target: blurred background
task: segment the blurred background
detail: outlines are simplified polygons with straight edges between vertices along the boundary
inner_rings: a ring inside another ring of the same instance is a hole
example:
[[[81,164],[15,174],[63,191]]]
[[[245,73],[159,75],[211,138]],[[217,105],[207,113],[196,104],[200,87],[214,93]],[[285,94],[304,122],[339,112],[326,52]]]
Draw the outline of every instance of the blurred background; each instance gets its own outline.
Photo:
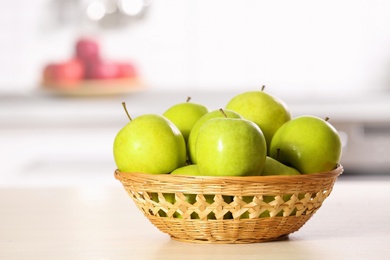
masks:
[[[377,0],[313,1],[216,0],[212,1],[190,0],[17,0],[13,1],[1,1],[0,32],[0,157],[0,185],[53,185],[97,183],[116,183],[112,176],[115,166],[112,156],[112,143],[116,133],[128,121],[120,103],[125,100],[133,116],[149,112],[162,113],[172,104],[185,101],[187,96],[212,108],[223,107],[234,94],[266,86],[267,91],[284,99],[291,109],[293,116],[311,114],[323,117],[327,116],[340,132],[344,145],[342,162],[348,174],[390,174],[390,15],[390,2]],[[92,49],[97,49],[99,57],[88,64],[76,60]]]

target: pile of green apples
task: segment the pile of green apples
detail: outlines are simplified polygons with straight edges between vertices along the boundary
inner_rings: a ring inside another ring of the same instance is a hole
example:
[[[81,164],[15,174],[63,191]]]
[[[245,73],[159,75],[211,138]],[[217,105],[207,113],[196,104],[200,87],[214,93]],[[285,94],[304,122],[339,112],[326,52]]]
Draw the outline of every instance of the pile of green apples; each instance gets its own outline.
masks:
[[[323,119],[312,115],[306,115],[293,118],[287,105],[279,98],[266,92],[262,89],[240,93],[229,100],[224,108],[211,110],[205,105],[191,102],[189,98],[181,103],[175,104],[160,114],[144,114],[132,119],[123,103],[126,112],[130,120],[117,134],[114,141],[113,153],[118,170],[122,172],[138,172],[152,174],[162,174],[204,176],[254,176],[311,174],[330,171],[335,169],[339,163],[341,155],[341,143],[337,130],[328,122],[328,118]]]

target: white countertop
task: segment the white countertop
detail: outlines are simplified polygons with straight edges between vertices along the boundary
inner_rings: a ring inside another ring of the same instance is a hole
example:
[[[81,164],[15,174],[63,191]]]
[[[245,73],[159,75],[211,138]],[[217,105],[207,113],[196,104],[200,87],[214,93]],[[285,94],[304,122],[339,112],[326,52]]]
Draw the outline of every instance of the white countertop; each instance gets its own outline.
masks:
[[[335,185],[333,191],[316,214],[297,232],[290,235],[288,240],[273,242],[237,245],[225,244],[196,244],[171,240],[169,236],[159,231],[145,218],[128,196],[120,183],[116,181],[113,185],[94,185],[92,181],[86,181],[84,186],[30,187],[0,187],[0,259],[14,260],[25,259],[181,259],[344,259],[387,259],[390,254],[390,226],[389,221],[390,209],[387,205],[390,200],[390,177],[347,177],[341,176]],[[114,179],[113,172],[107,172],[106,179]]]
[[[106,97],[67,97],[50,95],[40,92],[36,92],[12,94],[0,94],[0,127],[25,126],[46,126],[81,125],[79,126],[108,124],[115,125],[122,125],[127,119],[121,105],[122,100],[126,102],[129,111],[134,117],[146,113],[156,113],[161,114],[172,105],[186,100],[189,95],[192,102],[201,103],[212,109],[223,108],[233,96],[245,90],[209,91],[188,90],[165,91],[151,89],[129,95]],[[274,94],[284,100],[289,107],[293,116],[305,114],[315,115],[323,118],[328,117],[334,122],[390,122],[390,93],[386,92],[374,93],[360,93],[344,95],[317,95],[312,93],[301,95],[295,95],[279,93]]]

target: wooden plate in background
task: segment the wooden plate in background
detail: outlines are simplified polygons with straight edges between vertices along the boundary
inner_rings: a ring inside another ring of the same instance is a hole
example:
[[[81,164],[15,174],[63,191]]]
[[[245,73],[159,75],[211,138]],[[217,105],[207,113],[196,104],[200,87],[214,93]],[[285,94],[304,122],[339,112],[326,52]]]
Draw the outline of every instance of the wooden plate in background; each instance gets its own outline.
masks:
[[[76,97],[101,96],[111,96],[115,95],[128,94],[138,92],[145,90],[145,87],[141,80],[137,78],[128,78],[124,79],[118,79],[96,80],[85,80],[77,82],[70,83],[64,82],[42,82],[40,88],[44,91],[51,94],[62,96]]]

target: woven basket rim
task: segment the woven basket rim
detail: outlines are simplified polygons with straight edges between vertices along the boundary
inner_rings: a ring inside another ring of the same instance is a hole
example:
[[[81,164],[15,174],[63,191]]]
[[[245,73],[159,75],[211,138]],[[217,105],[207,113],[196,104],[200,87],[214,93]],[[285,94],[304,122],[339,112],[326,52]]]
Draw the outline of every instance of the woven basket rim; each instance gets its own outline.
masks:
[[[136,172],[122,172],[116,169],[114,173],[115,178],[121,181],[134,177],[145,179],[149,179],[159,181],[168,181],[166,182],[175,181],[192,182],[196,183],[200,182],[204,183],[223,182],[232,182],[236,183],[241,182],[250,182],[273,183],[282,181],[287,182],[297,182],[317,179],[330,178],[336,178],[342,174],[344,170],[343,166],[340,164],[333,170],[325,172],[317,173],[294,175],[251,176],[198,176],[182,175],[160,174],[155,174]]]

